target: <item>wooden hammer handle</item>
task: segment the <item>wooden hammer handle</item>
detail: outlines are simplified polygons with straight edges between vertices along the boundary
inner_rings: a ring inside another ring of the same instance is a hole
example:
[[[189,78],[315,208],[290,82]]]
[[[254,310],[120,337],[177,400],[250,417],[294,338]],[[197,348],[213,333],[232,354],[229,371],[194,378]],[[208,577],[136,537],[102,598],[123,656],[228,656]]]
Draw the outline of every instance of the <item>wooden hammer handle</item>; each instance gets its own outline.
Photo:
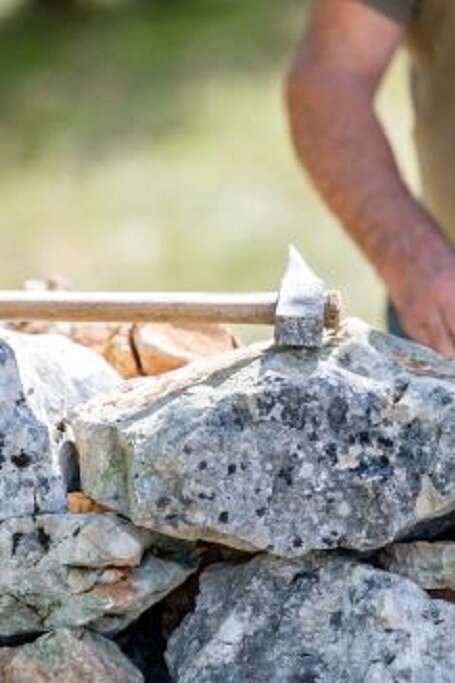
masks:
[[[78,322],[172,322],[246,324],[274,324],[278,293],[238,294],[172,293],[94,293],[59,291],[0,291],[0,320],[32,320]],[[325,321],[327,326],[333,329],[338,326],[339,310],[338,298],[329,291],[327,298]]]
[[[58,291],[0,291],[0,320],[32,320],[82,322],[168,322],[172,321],[208,323],[273,324],[277,297],[276,293],[243,295],[231,294],[143,293],[93,293]]]

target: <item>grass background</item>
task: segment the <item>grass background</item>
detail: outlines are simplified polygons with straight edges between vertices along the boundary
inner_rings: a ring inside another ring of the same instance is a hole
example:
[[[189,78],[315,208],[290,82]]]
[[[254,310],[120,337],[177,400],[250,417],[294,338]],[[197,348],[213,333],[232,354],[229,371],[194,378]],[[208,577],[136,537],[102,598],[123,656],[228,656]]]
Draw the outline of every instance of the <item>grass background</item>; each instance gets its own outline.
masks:
[[[77,288],[241,290],[275,289],[282,271],[288,243],[294,242],[319,274],[344,293],[349,313],[381,326],[383,293],[373,273],[323,206],[294,159],[289,141],[281,89],[289,60],[305,24],[308,3],[301,0],[149,0],[79,2],[68,12],[57,2],[53,11],[33,1],[0,0],[0,190],[1,194],[0,235],[1,262],[0,288],[18,287],[29,276],[65,275]],[[401,56],[391,69],[379,100],[379,109],[409,181],[417,188],[414,157],[410,136],[412,122],[407,93],[405,58]]]

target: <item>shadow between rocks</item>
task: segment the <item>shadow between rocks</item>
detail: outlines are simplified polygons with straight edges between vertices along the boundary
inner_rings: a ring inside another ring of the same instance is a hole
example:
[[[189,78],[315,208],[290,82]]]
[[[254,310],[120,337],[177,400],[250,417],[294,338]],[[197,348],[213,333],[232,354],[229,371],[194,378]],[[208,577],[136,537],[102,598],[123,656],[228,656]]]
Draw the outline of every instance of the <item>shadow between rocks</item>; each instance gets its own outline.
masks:
[[[172,683],[172,680],[164,657],[167,646],[167,642],[172,634],[180,625],[185,617],[194,611],[199,590],[200,577],[204,570],[212,565],[220,563],[230,563],[241,564],[252,559],[255,555],[219,545],[201,543],[199,547],[200,563],[198,572],[192,575],[180,586],[168,595],[163,601],[147,610],[141,617],[113,639],[123,652],[144,676],[145,683]]]
[[[166,641],[161,629],[161,617],[163,606],[157,605],[148,610],[135,622],[113,639],[122,651],[144,676],[145,683],[173,683],[171,678],[164,657],[166,646]]]

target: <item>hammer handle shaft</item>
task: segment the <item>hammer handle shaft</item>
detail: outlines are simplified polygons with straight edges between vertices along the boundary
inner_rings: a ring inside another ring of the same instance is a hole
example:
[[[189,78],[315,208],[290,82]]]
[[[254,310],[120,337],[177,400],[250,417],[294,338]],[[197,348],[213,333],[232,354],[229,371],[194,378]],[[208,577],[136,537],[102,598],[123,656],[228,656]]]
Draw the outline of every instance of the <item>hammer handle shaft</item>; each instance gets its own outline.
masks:
[[[277,293],[270,293],[243,295],[239,294],[171,293],[95,293],[56,291],[0,291],[0,320],[31,320],[81,322],[166,322],[252,324],[274,324]]]

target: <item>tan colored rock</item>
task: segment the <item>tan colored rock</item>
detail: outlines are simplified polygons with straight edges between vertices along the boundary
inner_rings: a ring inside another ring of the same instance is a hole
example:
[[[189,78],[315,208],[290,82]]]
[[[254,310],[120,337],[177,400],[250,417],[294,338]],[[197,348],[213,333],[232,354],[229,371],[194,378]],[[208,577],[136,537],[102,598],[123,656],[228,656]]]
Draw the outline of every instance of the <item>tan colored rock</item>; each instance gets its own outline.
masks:
[[[203,325],[162,323],[158,324],[136,325],[133,331],[133,339],[143,375],[156,375],[176,369],[201,358],[228,352],[240,346],[238,339],[227,329],[220,325],[208,324]]]
[[[176,369],[201,358],[227,352],[240,346],[240,342],[228,329],[218,325],[201,325],[157,323],[143,324],[88,323],[49,323],[36,321],[8,323],[8,328],[28,334],[61,334],[82,345],[87,346],[101,355],[111,364],[124,379],[128,379],[139,376],[160,374]]]
[[[113,642],[94,634],[78,629],[62,629],[62,630],[46,635],[31,643],[18,648],[0,648],[0,683],[143,683],[143,676],[123,654]]]
[[[106,358],[105,350],[112,337],[116,335],[119,326],[117,324],[95,323],[77,323],[79,324],[58,323],[56,331],[72,338],[75,342],[90,348]]]
[[[67,495],[67,504],[68,512],[75,514],[86,514],[90,513],[101,514],[110,512],[109,508],[103,505],[97,503],[83,494],[82,492],[72,492]]]
[[[122,324],[117,326],[106,342],[103,350],[103,354],[105,358],[119,373],[123,378],[127,379],[143,375],[142,370],[133,341],[133,331],[136,325],[128,324]]]

